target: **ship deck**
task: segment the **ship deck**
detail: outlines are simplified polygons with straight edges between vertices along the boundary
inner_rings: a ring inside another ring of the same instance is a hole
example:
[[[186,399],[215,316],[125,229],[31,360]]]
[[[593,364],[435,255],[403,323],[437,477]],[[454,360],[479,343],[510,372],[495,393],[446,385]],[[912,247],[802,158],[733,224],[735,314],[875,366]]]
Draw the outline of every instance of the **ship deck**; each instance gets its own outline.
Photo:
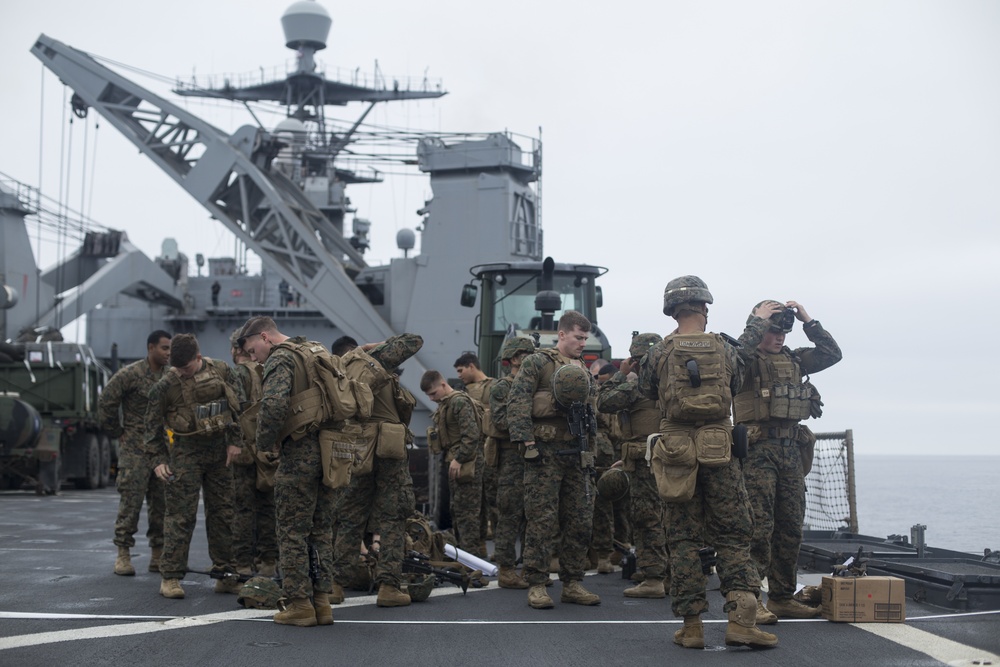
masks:
[[[435,589],[428,601],[397,609],[376,608],[373,596],[350,592],[344,604],[334,607],[335,625],[315,628],[280,627],[269,620],[273,612],[241,609],[233,595],[214,594],[210,578],[191,573],[185,581],[186,599],[169,601],[158,594],[159,576],[145,571],[149,552],[141,527],[133,557],[138,576],[122,578],[111,573],[115,553],[111,539],[118,494],[110,489],[97,491],[65,491],[54,497],[40,497],[28,492],[0,492],[0,555],[4,576],[0,591],[0,665],[98,664],[107,665],[209,664],[220,667],[272,664],[409,664],[519,665],[654,664],[675,660],[690,666],[716,661],[715,653],[740,653],[740,665],[1000,665],[1000,611],[961,613],[908,600],[906,624],[844,624],[819,620],[783,621],[769,628],[779,636],[780,646],[767,650],[725,647],[721,595],[710,593],[711,612],[706,616],[706,651],[685,650],[672,644],[671,637],[681,622],[670,611],[669,600],[630,600],[620,594],[629,584],[617,574],[588,576],[585,585],[603,598],[598,608],[558,604],[559,582],[551,589],[557,608],[541,611],[528,608],[525,592],[490,587],[462,592],[448,584]],[[208,566],[204,529],[199,524],[192,547],[192,567]],[[817,583],[819,574],[805,574],[805,582]]]

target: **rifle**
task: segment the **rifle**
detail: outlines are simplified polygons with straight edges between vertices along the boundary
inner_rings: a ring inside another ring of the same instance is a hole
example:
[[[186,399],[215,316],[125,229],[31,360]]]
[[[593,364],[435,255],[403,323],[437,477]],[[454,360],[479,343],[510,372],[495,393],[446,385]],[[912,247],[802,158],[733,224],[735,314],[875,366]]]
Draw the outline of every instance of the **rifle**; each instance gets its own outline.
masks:
[[[585,472],[585,494],[589,503],[592,496],[590,481],[595,472],[595,455],[590,450],[588,444],[588,435],[592,436],[597,434],[597,425],[592,405],[576,401],[571,404],[567,417],[570,433],[573,438],[574,447],[570,449],[558,450],[557,455],[579,455],[581,467]]]
[[[402,569],[404,573],[432,574],[440,581],[447,581],[453,583],[461,588],[465,595],[471,582],[469,574],[456,572],[442,568],[434,567],[431,563],[430,557],[417,551],[409,550],[403,560]]]
[[[255,577],[257,575],[249,574],[241,574],[231,570],[214,568],[208,571],[204,571],[192,569],[187,569],[187,573],[201,574],[217,580],[229,581],[234,580],[244,583]],[[281,585],[281,579],[275,579]]]

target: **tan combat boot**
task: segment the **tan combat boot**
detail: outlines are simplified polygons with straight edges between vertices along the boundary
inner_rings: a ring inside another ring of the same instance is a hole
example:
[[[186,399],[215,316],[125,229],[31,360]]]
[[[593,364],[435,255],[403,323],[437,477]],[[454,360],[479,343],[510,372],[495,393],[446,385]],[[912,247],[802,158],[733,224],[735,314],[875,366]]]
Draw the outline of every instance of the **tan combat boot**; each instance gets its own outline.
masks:
[[[683,627],[675,632],[673,642],[685,648],[691,648],[704,649],[704,639],[703,624],[699,616],[684,616],[684,623]]]
[[[772,647],[778,645],[778,639],[775,635],[762,631],[756,627],[757,600],[753,593],[748,591],[730,591],[726,596],[726,606],[729,610],[728,615],[728,623],[725,638],[726,645],[731,646]]]
[[[117,555],[114,566],[114,572],[116,575],[129,576],[135,576],[135,570],[130,560],[130,552],[128,547],[123,547],[119,546]]]
[[[665,598],[666,594],[663,580],[657,579],[647,579],[635,586],[625,589],[623,593],[625,597],[637,598],[660,599]]]
[[[281,610],[272,618],[275,623],[303,627],[313,627],[318,624],[316,612],[311,601],[307,598],[297,598],[289,600],[283,598],[278,604]]]
[[[554,603],[545,590],[545,585],[532,585],[529,590],[528,597],[529,606],[535,609],[549,609],[554,607]]]
[[[217,579],[215,583],[214,590],[215,593],[235,594],[239,594],[243,586],[238,577],[226,577],[221,579]]]
[[[767,602],[767,608],[776,618],[793,618],[797,619],[816,618],[821,615],[821,608],[803,604],[793,599],[783,600],[776,600],[769,598]]]
[[[182,599],[185,597],[185,593],[180,584],[180,579],[161,579],[160,592],[161,596],[171,599]]]
[[[561,596],[561,602],[577,604],[589,606],[599,605],[601,601],[599,596],[586,590],[579,581],[571,581],[563,584]]]
[[[500,567],[498,577],[498,585],[500,588],[517,589],[527,589],[529,585],[517,572],[515,568],[511,567]]]
[[[314,592],[313,601],[313,605],[317,621],[317,625],[332,625],[334,621],[328,593],[318,592]]]
[[[269,578],[275,578],[277,570],[276,562],[272,560],[262,562],[257,572],[258,576]]]
[[[159,572],[159,565],[163,550],[163,547],[152,547],[150,561],[148,567],[148,572]]]
[[[600,574],[612,574],[615,570],[615,568],[609,557],[610,556],[598,557],[597,568],[597,572]]]
[[[778,621],[778,617],[766,608],[759,598],[756,604],[757,605],[756,612],[756,621],[757,625],[767,625],[776,624]]]
[[[381,583],[378,593],[376,603],[377,607],[393,607],[408,606],[412,603],[410,596],[394,586],[386,583]]]
[[[336,605],[342,604],[344,601],[344,589],[339,583],[333,582],[332,587],[332,591],[329,595],[329,600],[331,604]]]

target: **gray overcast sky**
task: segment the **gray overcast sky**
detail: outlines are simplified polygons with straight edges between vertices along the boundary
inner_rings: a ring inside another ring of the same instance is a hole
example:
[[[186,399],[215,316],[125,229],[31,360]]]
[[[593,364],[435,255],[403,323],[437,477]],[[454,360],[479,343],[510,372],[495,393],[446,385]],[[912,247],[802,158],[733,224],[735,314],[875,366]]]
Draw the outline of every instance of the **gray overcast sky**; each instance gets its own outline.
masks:
[[[765,297],[799,301],[834,334],[846,354],[843,362],[813,378],[826,400],[825,417],[812,426],[825,432],[854,428],[858,452],[993,454],[999,413],[992,380],[1000,371],[992,346],[998,329],[1000,222],[1000,3],[959,1],[555,3],[513,1],[497,4],[384,0],[378,3],[323,3],[334,19],[328,47],[318,58],[327,67],[372,72],[375,59],[386,76],[440,77],[450,94],[439,101],[402,104],[374,111],[369,121],[417,130],[544,132],[544,248],[559,261],[583,261],[608,267],[600,322],[620,355],[632,330],[668,332],[673,322],[661,315],[662,289],[669,278],[693,272],[706,280],[716,298],[708,327],[738,335],[753,304]],[[28,51],[41,32],[77,48],[172,78],[282,68],[294,55],[283,46],[279,18],[291,2],[254,0],[83,3],[63,0],[14,0],[0,9],[0,58],[4,62],[0,170],[34,186],[39,182],[39,125],[43,125],[42,188],[54,197],[58,187],[63,88]],[[95,135],[91,119],[89,161],[98,153],[83,205],[103,225],[123,229],[152,257],[164,236],[176,236],[186,254],[231,255],[232,236],[107,124]],[[431,193],[425,178],[409,176],[348,190],[355,205],[376,224],[373,259],[394,257],[396,229],[417,224],[416,210]],[[197,101],[187,108],[229,131],[250,121],[240,110]],[[79,208],[83,128],[77,123],[69,204]],[[162,93],[167,87],[126,72],[137,83]],[[361,110],[353,105],[332,115],[352,120]],[[807,341],[798,328],[788,339],[793,348]],[[39,111],[44,77],[45,113]]]

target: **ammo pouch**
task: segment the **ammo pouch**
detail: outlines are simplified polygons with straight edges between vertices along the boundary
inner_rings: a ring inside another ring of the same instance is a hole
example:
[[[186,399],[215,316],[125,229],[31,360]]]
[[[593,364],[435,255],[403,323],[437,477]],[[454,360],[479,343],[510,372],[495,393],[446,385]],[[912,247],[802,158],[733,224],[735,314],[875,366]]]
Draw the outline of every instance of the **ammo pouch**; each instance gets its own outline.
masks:
[[[485,439],[484,450],[485,461],[486,465],[494,468],[498,466],[499,460],[499,446],[496,438],[491,436]]]
[[[658,494],[663,501],[676,503],[688,501],[693,497],[697,481],[698,469],[698,460],[695,443],[689,429],[677,431],[651,434],[648,441],[651,451],[650,465],[656,482]]]
[[[694,432],[693,439],[695,444],[698,463],[708,468],[722,467],[730,462],[732,451],[732,440],[731,427],[717,424],[702,426]]]
[[[647,446],[646,442],[626,442],[621,445],[621,456],[623,463],[623,470],[627,472],[634,472],[638,466],[648,468],[650,463],[646,461],[646,454]]]
[[[278,459],[269,460],[254,447],[251,447],[251,453],[257,470],[256,487],[259,491],[266,492],[273,491],[275,484],[275,474],[279,464]]]
[[[809,418],[811,410],[811,395],[813,391],[810,384],[779,384],[771,388],[770,406],[769,413],[771,419],[793,420],[798,421]]]
[[[472,459],[471,461],[462,464],[456,479],[457,483],[465,483],[473,481],[475,479],[476,469],[476,459]]]
[[[811,470],[813,462],[815,449],[815,445],[817,438],[807,426],[800,424],[798,427],[798,432],[796,438],[799,448],[801,459],[803,474],[804,476],[808,475]]]
[[[439,435],[437,428],[434,426],[429,426],[426,431],[428,447],[432,453],[436,455],[441,453],[443,451],[443,447]]]
[[[319,431],[319,439],[323,477],[323,484],[329,488],[336,489],[345,487],[349,484],[354,463],[358,440],[361,435],[361,427],[356,424],[347,423],[340,430],[326,429]]]
[[[239,417],[239,423],[243,436],[243,441],[251,443],[256,443],[256,438],[259,412],[262,404],[259,401],[249,406]]]
[[[380,459],[393,460],[403,460],[407,458],[406,448],[408,432],[407,427],[403,424],[388,422],[382,422],[377,425],[377,442],[374,454]]]
[[[544,418],[549,418],[561,416],[556,407],[555,401],[551,391],[545,390],[539,390],[532,396],[532,408],[531,415],[533,419]]]

